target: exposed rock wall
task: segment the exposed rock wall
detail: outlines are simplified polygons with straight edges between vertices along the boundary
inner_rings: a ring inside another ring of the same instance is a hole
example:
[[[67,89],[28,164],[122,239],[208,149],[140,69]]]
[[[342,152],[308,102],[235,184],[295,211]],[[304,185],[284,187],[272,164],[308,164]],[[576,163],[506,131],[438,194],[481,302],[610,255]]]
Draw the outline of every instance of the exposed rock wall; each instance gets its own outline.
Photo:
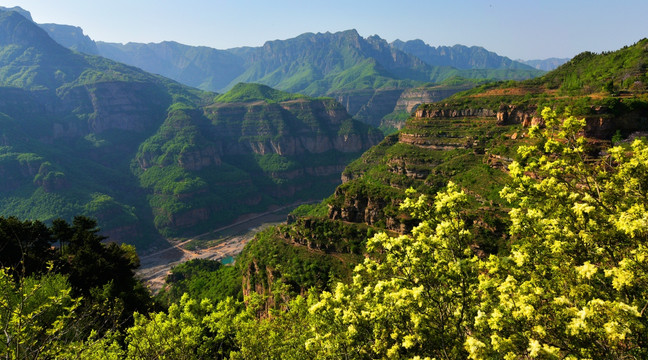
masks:
[[[341,92],[329,94],[345,107],[347,112],[362,122],[375,126],[379,126],[382,118],[389,113],[393,112],[404,89],[399,89],[377,90],[369,89],[367,90],[358,90]]]
[[[425,109],[418,109],[415,113],[415,117],[420,118],[451,118],[474,117],[493,117],[497,116],[497,112],[489,109],[469,109],[461,109],[446,108],[442,109],[435,109],[431,110]]]
[[[396,105],[393,110],[396,111],[404,111],[410,113],[420,104],[437,102],[450,96],[460,91],[468,89],[467,87],[465,88],[439,89],[429,88],[414,88],[403,91],[396,103]]]

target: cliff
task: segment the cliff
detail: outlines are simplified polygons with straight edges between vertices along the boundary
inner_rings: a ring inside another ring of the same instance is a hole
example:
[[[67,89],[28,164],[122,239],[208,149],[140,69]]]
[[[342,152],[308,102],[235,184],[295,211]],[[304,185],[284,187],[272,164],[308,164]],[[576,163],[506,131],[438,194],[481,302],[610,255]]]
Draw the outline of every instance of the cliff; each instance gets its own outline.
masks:
[[[215,224],[224,224],[245,213],[265,210],[269,205],[280,205],[306,198],[322,198],[340,182],[339,175],[349,161],[380,140],[383,136],[380,132],[352,119],[340,104],[331,99],[315,99],[284,93],[258,84],[240,84],[230,92],[217,97],[215,102],[198,107],[176,106],[156,133],[142,144],[136,156],[137,174],[145,188],[151,193],[150,205],[153,209],[158,228],[167,235],[202,231]]]

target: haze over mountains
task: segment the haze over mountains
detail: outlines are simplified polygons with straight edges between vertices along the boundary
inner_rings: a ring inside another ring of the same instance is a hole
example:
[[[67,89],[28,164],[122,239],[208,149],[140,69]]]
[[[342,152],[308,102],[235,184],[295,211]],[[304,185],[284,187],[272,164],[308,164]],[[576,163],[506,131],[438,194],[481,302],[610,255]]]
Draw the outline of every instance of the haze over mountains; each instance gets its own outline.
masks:
[[[533,67],[540,70],[549,71],[553,70],[557,68],[561,65],[569,61],[569,58],[550,58],[546,59],[526,60],[522,60],[518,59],[517,61]]]
[[[520,80],[542,75],[542,71],[480,48],[457,45],[450,47],[432,47],[419,40],[404,42],[397,40],[390,44],[376,35],[364,39],[354,30],[332,33],[306,33],[291,39],[270,41],[261,47],[245,47],[222,50],[205,47],[188,46],[174,42],[117,44],[94,41],[83,34],[82,29],[68,25],[42,24],[43,28],[59,43],[71,49],[105,57],[146,70],[204,90],[224,92],[240,82],[252,82],[264,84],[283,91],[296,92],[311,96],[328,96],[336,98],[354,118],[376,126],[383,124],[386,116],[394,112],[404,90],[433,83],[450,85],[445,90],[422,96],[428,99],[440,100],[439,94],[448,95],[486,79],[505,80]],[[399,127],[403,123],[394,123],[392,114],[389,122]],[[400,111],[400,118],[407,115]]]

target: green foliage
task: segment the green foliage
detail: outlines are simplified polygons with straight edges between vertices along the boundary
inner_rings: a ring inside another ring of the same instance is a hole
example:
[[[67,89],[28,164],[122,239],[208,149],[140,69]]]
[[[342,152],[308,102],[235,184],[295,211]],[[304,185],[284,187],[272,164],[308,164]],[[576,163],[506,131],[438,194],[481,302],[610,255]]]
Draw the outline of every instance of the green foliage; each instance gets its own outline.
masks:
[[[368,243],[368,250],[380,252],[381,256],[377,259],[368,258],[354,270],[353,282],[348,285],[338,283],[333,293],[323,292],[318,303],[310,307],[309,312],[314,319],[315,335],[307,344],[322,349],[326,358],[388,358],[417,357],[464,358],[463,342],[466,330],[471,323],[476,296],[476,258],[468,246],[471,240],[460,211],[466,204],[466,194],[457,192],[456,185],[450,184],[447,191],[436,195],[435,206],[430,210],[426,196],[405,201],[402,208],[423,221],[413,231],[411,236],[390,237],[383,233],[375,236]]]
[[[214,303],[222,301],[229,297],[239,301],[243,300],[241,285],[242,281],[240,272],[233,266],[222,265],[219,261],[195,259],[173,267],[166,280],[167,285],[156,297],[168,305],[179,302],[183,294],[188,294],[191,298],[198,299],[208,299]]]
[[[47,268],[47,264],[55,260],[56,255],[52,248],[54,241],[50,229],[42,223],[38,221],[21,221],[14,217],[5,218],[0,217],[0,258],[0,263],[4,267],[2,271],[7,271],[5,268],[15,277],[43,273]]]
[[[75,325],[80,299],[70,296],[71,291],[65,277],[61,275],[48,274],[38,278],[34,277],[22,278],[17,282],[9,275],[6,268],[1,268],[0,273],[0,326],[3,330],[3,339],[0,343],[0,352],[8,359],[21,359],[54,358],[58,357],[75,341],[81,340],[75,332],[79,330]]]
[[[213,100],[218,103],[225,103],[246,102],[261,101],[270,103],[273,102],[280,102],[306,98],[305,96],[276,90],[265,85],[250,83],[239,83],[226,93],[218,96]]]
[[[275,279],[280,279],[281,283],[285,284],[291,294],[298,294],[312,287],[319,289],[325,289],[333,279],[348,278],[352,266],[356,260],[349,263],[341,258],[328,256],[323,251],[309,248],[305,246],[296,246],[287,241],[286,237],[294,234],[283,234],[281,229],[271,228],[260,233],[246,247],[237,259],[236,266],[242,273],[246,273],[250,284],[256,284],[269,295]]]
[[[480,303],[474,331],[465,344],[472,358],[509,358],[520,357],[569,358],[642,358],[646,356],[645,286],[646,232],[645,183],[648,178],[648,145],[640,141],[633,142],[630,152],[621,147],[611,148],[606,157],[596,162],[587,158],[587,142],[578,135],[585,122],[570,116],[560,122],[554,111],[546,108],[542,111],[548,130],[533,128],[529,131],[540,138],[540,145],[520,147],[522,161],[509,167],[514,182],[502,191],[502,196],[512,203],[510,232],[515,239],[509,256],[491,257],[485,262],[479,279]]]
[[[619,91],[630,91],[634,92],[645,91],[648,84],[646,74],[647,59],[646,54],[648,47],[648,39],[643,39],[633,45],[625,47],[621,50],[599,54],[594,54],[590,52],[585,52],[576,56],[570,61],[544,77],[544,81],[548,83],[551,87],[558,88],[562,91],[570,94],[579,93],[589,93],[603,91],[613,94]]]
[[[299,206],[293,210],[290,214],[295,217],[307,217],[305,216],[314,217],[318,217],[322,218],[327,216],[328,210],[327,201],[326,200],[313,204],[304,204]]]
[[[170,305],[168,312],[153,313],[147,316],[136,314],[134,326],[128,329],[125,341],[127,345],[126,359],[167,359],[226,358],[236,347],[235,337],[236,333],[235,320],[237,320],[237,305],[230,299],[221,302],[214,306],[209,300],[195,301],[186,295],[181,298],[179,303]]]

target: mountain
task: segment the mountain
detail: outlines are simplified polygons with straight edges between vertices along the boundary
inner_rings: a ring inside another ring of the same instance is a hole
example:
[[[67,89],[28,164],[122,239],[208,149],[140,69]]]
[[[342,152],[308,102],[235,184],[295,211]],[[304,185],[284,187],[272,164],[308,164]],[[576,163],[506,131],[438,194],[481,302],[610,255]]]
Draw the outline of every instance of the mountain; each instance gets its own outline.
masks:
[[[458,69],[510,69],[531,70],[534,68],[517,61],[514,61],[506,57],[500,56],[481,47],[475,46],[469,47],[461,45],[432,47],[421,40],[417,39],[404,42],[400,40],[396,40],[390,44],[391,46],[406,53],[417,57],[429,65],[454,67]]]
[[[88,54],[98,55],[98,51],[95,42],[86,35],[83,34],[83,30],[79,27],[67,25],[53,24],[39,24],[48,34],[51,37],[60,44],[70,49]],[[18,7],[9,8],[0,6],[0,12],[15,11],[27,19],[33,21],[30,12]]]
[[[395,48],[376,35],[364,39],[354,29],[342,32],[334,33],[303,34],[293,39],[270,41],[260,48],[232,49],[232,51],[245,59],[247,71],[235,80],[260,82],[281,89],[317,96],[321,95],[332,96],[339,100],[355,118],[377,126],[381,118],[394,110],[397,101],[404,89],[422,85],[427,82],[441,83],[452,78],[461,77],[471,79],[529,78],[538,75],[538,71],[520,64],[523,69],[496,69],[462,70],[446,66],[426,63],[419,58]]]
[[[431,69],[418,59],[390,48],[385,41],[376,36],[365,39],[354,30],[335,33],[306,33],[292,39],[269,41],[262,47],[246,51],[243,57],[247,67],[246,71],[235,80],[244,82],[257,81],[281,89],[313,95],[323,95],[342,90],[377,89],[386,87],[393,88],[410,86],[415,81],[429,81]]]
[[[243,214],[255,211],[261,211],[274,204],[284,204],[306,199],[322,199],[339,183],[339,176],[345,165],[382,138],[382,133],[352,119],[340,104],[329,98],[317,99],[286,93],[258,84],[239,84],[227,93],[217,96],[214,101],[199,109],[182,106],[172,106],[165,121],[155,134],[141,144],[135,157],[136,165],[134,172],[139,177],[141,185],[150,192],[149,201],[155,215],[155,225],[166,235],[179,235],[185,232],[207,231],[216,224],[226,224]]]
[[[474,80],[465,80],[464,84],[471,84],[476,79],[526,79],[542,73],[529,68],[518,69],[511,66],[505,69],[478,68],[462,69],[427,63],[401,51],[375,35],[364,39],[354,30],[333,33],[303,34],[293,39],[270,41],[260,47],[247,47],[224,50],[183,45],[173,42],[163,42],[158,44],[89,42],[80,29],[63,25],[46,24],[42,26],[52,37],[67,47],[81,52],[96,54],[174,79],[187,85],[210,91],[226,91],[236,84],[242,82],[261,83],[281,90],[313,96],[331,96],[341,102],[356,119],[378,126],[385,115],[392,113],[403,90],[428,83],[444,83],[449,79],[460,77]]]
[[[99,55],[99,51],[94,41],[84,34],[82,29],[79,27],[67,25],[51,24],[39,24],[39,26],[45,30],[48,34],[51,37],[60,44],[70,49],[80,52],[92,55]]]
[[[13,11],[18,13],[27,19],[33,22],[33,18],[31,17],[31,13],[18,6],[13,7],[9,8],[2,6],[0,6],[0,12],[6,12]]]
[[[570,60],[569,58],[547,58],[549,59],[526,60],[517,60],[517,61],[533,67],[540,70],[549,71],[553,70]]]
[[[223,50],[183,45],[173,42],[151,44],[131,43],[125,44],[94,42],[84,35],[81,29],[66,25],[42,24],[49,35],[68,48],[90,54],[96,54],[168,77],[187,85],[210,91],[226,91],[238,83],[261,83],[284,91],[300,93],[311,96],[330,96],[342,103],[354,118],[377,127],[384,117],[392,113],[401,94],[406,89],[431,83],[442,85],[461,77],[465,86],[486,80],[521,80],[541,75],[543,72],[477,47],[469,48],[462,46],[432,48],[419,40],[404,42],[398,40],[390,44],[376,35],[364,39],[354,29],[335,33],[306,33],[291,39],[266,42],[263,47],[246,47]],[[395,117],[390,115],[386,122],[393,123],[395,118],[401,118],[406,115],[401,113]]]
[[[47,221],[60,217],[70,220],[74,215],[87,215],[98,219],[99,225],[111,239],[135,244],[142,250],[164,245],[161,235],[186,235],[221,225],[240,215],[264,210],[270,205],[320,197],[334,187],[345,164],[381,138],[380,132],[352,119],[334,99],[315,99],[279,92],[260,85],[240,85],[224,96],[198,90],[117,62],[69,50],[56,42],[41,28],[16,12],[3,10],[0,14],[0,175],[0,215]]]
[[[184,84],[206,90],[219,91],[227,87],[244,70],[241,58],[226,51],[205,47],[188,46],[174,42],[164,42],[156,44],[143,44],[137,43],[119,44],[100,42],[95,42],[99,54],[110,59],[139,67],[147,71],[180,81]]]
[[[550,106],[560,114],[567,109],[573,115],[586,120],[585,135],[590,139],[587,149],[588,157],[600,155],[610,143],[644,136],[648,130],[648,38],[614,52],[600,54],[582,53],[557,69],[541,77],[517,83],[504,82],[487,84],[455,94],[438,102],[418,106],[403,128],[366,152],[343,171],[343,182],[332,195],[319,205],[301,207],[294,212],[290,224],[264,232],[246,246],[237,262],[243,277],[244,293],[272,294],[272,288],[279,281],[295,293],[300,293],[311,287],[326,289],[331,279],[351,280],[351,269],[365,258],[363,245],[372,234],[382,231],[390,233],[409,233],[416,222],[399,206],[407,196],[406,189],[413,189],[431,199],[452,180],[472,199],[462,213],[467,219],[473,239],[470,247],[474,253],[483,258],[508,247],[506,214],[510,205],[501,198],[500,189],[509,182],[508,165],[517,158],[517,146],[532,144],[534,140],[526,136],[528,126],[545,124],[540,113],[545,106]],[[422,89],[411,93],[412,97],[419,97]],[[275,306],[270,299],[266,306]]]

